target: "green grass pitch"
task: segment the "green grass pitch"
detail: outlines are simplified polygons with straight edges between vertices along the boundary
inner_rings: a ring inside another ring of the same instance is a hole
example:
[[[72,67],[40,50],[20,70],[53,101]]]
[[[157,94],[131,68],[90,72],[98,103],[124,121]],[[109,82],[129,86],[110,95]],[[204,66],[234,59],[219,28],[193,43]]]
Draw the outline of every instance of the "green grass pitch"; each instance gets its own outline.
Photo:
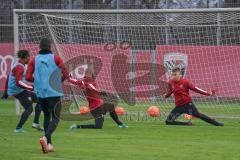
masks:
[[[71,122],[61,121],[56,131],[53,136],[53,140],[56,152],[45,154],[41,153],[38,141],[42,133],[31,128],[32,116],[24,127],[27,132],[18,134],[12,132],[19,118],[15,113],[14,101],[0,101],[0,159],[21,160],[66,160],[151,160],[171,160],[175,159],[180,160],[239,160],[240,158],[240,120],[236,119],[232,120],[228,119],[218,119],[225,123],[225,127],[217,127],[209,125],[199,120],[194,120],[194,126],[189,127],[171,126],[166,126],[163,121],[135,122],[131,121],[127,122],[129,129],[119,129],[108,117],[102,130],[69,130],[70,125],[78,122]]]

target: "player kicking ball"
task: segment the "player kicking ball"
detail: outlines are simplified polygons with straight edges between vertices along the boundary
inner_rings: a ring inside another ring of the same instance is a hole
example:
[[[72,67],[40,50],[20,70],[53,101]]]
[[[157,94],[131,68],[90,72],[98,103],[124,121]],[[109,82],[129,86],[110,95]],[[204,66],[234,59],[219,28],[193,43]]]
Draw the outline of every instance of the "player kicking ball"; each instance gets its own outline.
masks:
[[[94,71],[93,73],[93,68],[88,68],[85,74],[85,76],[82,82],[83,85],[84,83],[84,94],[89,104],[90,111],[95,120],[95,124],[82,125],[78,125],[74,124],[70,126],[70,129],[102,129],[103,127],[104,120],[104,116],[108,111],[110,114],[110,116],[118,126],[120,128],[128,128],[128,126],[120,121],[115,111],[115,106],[114,102],[107,102],[103,100],[104,97],[111,96],[111,99],[116,102],[116,97],[115,97],[112,95],[108,95],[104,92],[99,90],[97,84],[95,80]]]
[[[19,59],[13,66],[11,69],[10,73],[6,82],[5,91],[4,95],[2,98],[7,100],[8,96],[12,96],[17,99],[18,99],[20,103],[23,107],[24,111],[21,116],[20,120],[16,127],[14,131],[16,133],[20,133],[25,132],[23,128],[23,126],[33,111],[33,107],[32,105],[34,102],[37,103],[35,107],[35,113],[34,120],[32,126],[34,128],[40,131],[44,131],[43,130],[39,123],[39,119],[41,112],[41,106],[38,102],[36,96],[33,92],[30,92],[33,90],[33,86],[26,81],[25,76],[26,72],[26,68],[25,66],[28,62],[30,58],[30,55],[28,50],[19,50],[17,54]]]
[[[189,90],[193,90],[194,92],[202,94],[208,96],[214,96],[215,92],[216,91],[207,92],[195,86],[185,78],[182,78],[181,71],[179,67],[176,67],[172,69],[172,77],[170,81],[168,82],[169,84],[170,90],[169,92],[164,94],[164,97],[167,98],[172,94],[174,94],[176,107],[171,111],[166,120],[166,124],[169,125],[192,125],[192,123],[190,122],[180,122],[175,120],[182,114],[185,113],[201,119],[202,120],[213,125],[218,126],[224,126],[224,124],[216,121],[213,119],[199,112],[192,101],[192,99],[189,93]]]

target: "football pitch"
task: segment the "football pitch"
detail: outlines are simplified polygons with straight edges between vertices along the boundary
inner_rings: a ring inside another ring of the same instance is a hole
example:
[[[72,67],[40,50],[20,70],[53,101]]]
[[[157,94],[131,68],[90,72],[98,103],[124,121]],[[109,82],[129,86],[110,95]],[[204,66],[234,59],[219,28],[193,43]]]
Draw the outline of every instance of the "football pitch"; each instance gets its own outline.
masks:
[[[180,160],[201,160],[205,159],[210,160],[240,160],[240,119],[217,119],[225,123],[225,127],[215,127],[198,120],[193,120],[194,126],[166,126],[163,120],[148,121],[142,122],[126,121],[130,128],[124,129],[120,129],[108,118],[106,119],[103,130],[85,130],[81,129],[75,130],[70,130],[69,126],[74,123],[81,123],[79,122],[71,122],[61,121],[56,131],[53,136],[53,142],[55,149],[55,153],[42,154],[38,142],[39,139],[43,134],[31,128],[32,116],[27,122],[24,127],[26,133],[12,133],[19,118],[15,113],[14,101],[9,100],[7,101],[0,101],[0,159],[19,160],[25,160],[29,159],[34,160],[42,159],[46,160],[50,159],[57,160],[126,160],[171,160],[175,159]]]

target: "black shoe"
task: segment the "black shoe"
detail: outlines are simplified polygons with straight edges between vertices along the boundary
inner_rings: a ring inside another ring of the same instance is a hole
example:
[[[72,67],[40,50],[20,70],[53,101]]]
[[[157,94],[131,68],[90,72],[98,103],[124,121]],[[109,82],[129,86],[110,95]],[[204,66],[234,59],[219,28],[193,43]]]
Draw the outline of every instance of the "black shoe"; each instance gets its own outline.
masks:
[[[224,123],[220,122],[219,122],[215,125],[218,126],[224,126]]]

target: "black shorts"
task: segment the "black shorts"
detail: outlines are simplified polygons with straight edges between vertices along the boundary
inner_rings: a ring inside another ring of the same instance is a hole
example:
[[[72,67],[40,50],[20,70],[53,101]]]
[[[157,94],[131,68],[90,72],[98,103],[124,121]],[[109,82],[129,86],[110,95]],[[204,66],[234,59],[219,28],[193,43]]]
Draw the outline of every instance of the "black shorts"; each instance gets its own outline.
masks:
[[[28,105],[32,105],[32,103],[38,103],[38,100],[35,94],[34,93],[27,90],[25,90],[20,93],[14,96],[16,98],[17,98],[22,106]]]
[[[104,103],[109,104],[113,104],[114,106],[118,106],[117,105],[119,102],[119,100],[117,96],[115,95],[117,94],[110,93],[106,93],[106,95],[102,95],[101,98],[104,102]]]
[[[170,113],[167,118],[167,121],[173,121],[182,114],[184,113],[197,117],[199,116],[199,112],[195,105],[191,102],[188,103],[181,106],[176,106]]]
[[[104,116],[107,112],[112,112],[114,109],[114,105],[111,103],[105,103],[95,109],[91,111],[92,116],[96,119],[97,118]]]
[[[46,98],[38,98],[40,103],[42,107],[43,113],[44,111],[44,115],[45,115],[49,116],[47,115],[52,114],[52,117],[55,118],[60,119],[61,109],[61,97],[50,97]]]

